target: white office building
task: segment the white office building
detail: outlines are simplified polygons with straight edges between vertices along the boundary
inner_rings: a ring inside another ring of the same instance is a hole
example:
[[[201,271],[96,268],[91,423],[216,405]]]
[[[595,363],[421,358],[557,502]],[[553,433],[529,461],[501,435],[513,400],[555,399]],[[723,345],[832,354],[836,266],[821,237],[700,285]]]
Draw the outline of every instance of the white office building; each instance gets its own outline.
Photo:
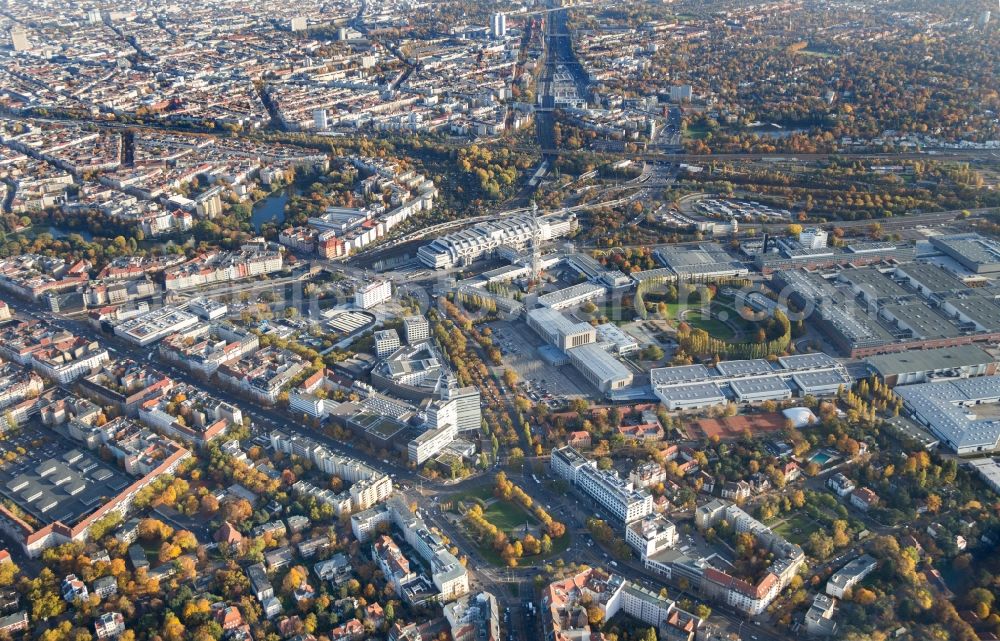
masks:
[[[600,345],[591,343],[567,350],[567,354],[571,362],[581,374],[601,392],[605,394],[628,387],[633,382],[633,373],[621,362]]]
[[[391,299],[392,293],[392,286],[390,281],[384,280],[377,280],[356,290],[354,300],[355,306],[362,309],[368,309],[385,302]]]
[[[403,318],[405,339],[407,343],[411,345],[425,341],[430,338],[430,329],[428,320],[422,316],[416,315]]]
[[[492,35],[494,39],[500,39],[506,37],[506,17],[504,13],[497,13],[492,15],[491,28]]]
[[[630,523],[626,528],[626,541],[639,555],[645,565],[649,566],[647,560],[662,551],[674,548],[680,539],[675,525],[663,516],[659,514],[650,514],[642,519]]]
[[[596,338],[596,329],[588,323],[572,321],[561,313],[551,308],[543,307],[531,310],[527,314],[527,324],[547,342],[563,350],[567,350],[595,342]]]
[[[552,451],[551,462],[552,469],[561,477],[570,482],[601,505],[616,519],[627,524],[642,518],[652,513],[653,505],[652,495],[644,489],[636,490],[630,481],[621,479],[615,472],[598,470],[595,462],[586,459],[572,447],[567,446]]]
[[[819,228],[812,227],[803,229],[798,238],[800,244],[807,249],[821,249],[827,247],[828,241],[828,232]]]
[[[380,358],[384,358],[399,349],[401,345],[398,333],[395,329],[389,329],[374,332],[374,342],[376,354]]]
[[[693,97],[693,87],[690,85],[679,85],[677,86],[671,86],[669,95],[671,102],[691,101]]]
[[[457,388],[446,388],[442,394],[442,399],[455,403],[455,418],[458,433],[477,430],[482,428],[482,414],[481,395],[479,389],[472,386]]]
[[[167,306],[152,310],[118,324],[114,328],[115,335],[139,346],[143,347],[160,340],[171,334],[183,331],[192,327],[198,323],[198,317],[187,312],[171,306]]]
[[[848,563],[830,577],[826,586],[826,594],[836,598],[843,599],[846,592],[850,590],[855,586],[876,568],[877,562],[875,558],[867,554],[863,554]]]
[[[454,441],[458,433],[458,417],[459,403],[458,398],[444,400],[438,400],[431,403],[427,410],[427,418],[424,431],[408,443],[408,457],[411,462],[417,465],[421,465],[437,454]]]

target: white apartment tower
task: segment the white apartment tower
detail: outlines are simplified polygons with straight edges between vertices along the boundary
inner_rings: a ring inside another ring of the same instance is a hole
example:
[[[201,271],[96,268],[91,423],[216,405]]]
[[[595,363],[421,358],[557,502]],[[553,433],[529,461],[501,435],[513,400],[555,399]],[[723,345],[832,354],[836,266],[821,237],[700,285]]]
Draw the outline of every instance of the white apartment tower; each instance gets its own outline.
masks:
[[[497,13],[492,16],[491,30],[493,38],[498,39],[504,38],[506,35],[506,17],[504,13]]]
[[[799,235],[799,242],[804,248],[811,249],[821,249],[826,247],[828,242],[828,232],[819,228],[804,228]]]
[[[400,342],[398,334],[395,329],[389,329],[374,332],[374,338],[376,354],[379,358],[384,358],[400,348]]]
[[[407,344],[412,345],[428,340],[430,337],[429,322],[425,317],[418,315],[407,317],[403,319],[405,338]]]
[[[458,432],[463,432],[479,430],[482,424],[481,399],[480,391],[474,387],[448,388],[442,394],[442,399],[455,402],[455,415]]]
[[[391,281],[385,280],[378,280],[356,290],[354,302],[356,307],[363,309],[368,309],[391,299],[392,289]]]

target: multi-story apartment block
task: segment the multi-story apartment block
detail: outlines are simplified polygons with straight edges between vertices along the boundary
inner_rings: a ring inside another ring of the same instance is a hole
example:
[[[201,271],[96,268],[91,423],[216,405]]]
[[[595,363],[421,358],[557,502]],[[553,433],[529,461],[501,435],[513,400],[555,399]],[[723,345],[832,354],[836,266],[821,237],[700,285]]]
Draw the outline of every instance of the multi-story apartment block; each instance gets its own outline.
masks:
[[[279,431],[273,431],[270,437],[272,448],[276,451],[294,455],[312,461],[319,470],[352,484],[348,491],[337,495],[331,493],[323,495],[322,499],[333,505],[339,514],[344,511],[356,511],[366,510],[388,499],[393,490],[392,480],[388,475],[373,468],[356,459],[336,454],[312,439],[296,436],[291,436]],[[302,492],[308,489],[302,486]]]
[[[877,562],[875,558],[867,554],[862,554],[849,562],[831,576],[826,585],[826,593],[832,597],[843,599],[846,593],[859,583],[876,568]]]
[[[444,401],[455,403],[455,418],[458,433],[478,430],[482,428],[482,415],[481,394],[478,388],[471,386],[466,387],[450,387],[444,390],[441,395]]]
[[[666,472],[663,466],[653,461],[641,464],[630,472],[629,479],[635,487],[646,488],[653,487],[667,480]]]
[[[256,351],[259,346],[258,336],[254,333],[226,322],[209,323],[201,322],[185,330],[166,337],[159,345],[159,353],[164,359],[204,376],[210,376],[224,363],[239,359]]]
[[[428,320],[423,316],[416,315],[403,318],[405,339],[407,343],[411,345],[428,340],[430,337],[430,328]]]
[[[712,527],[725,519],[738,533],[750,532],[761,546],[769,550],[775,556],[765,575],[754,584],[713,567],[705,567],[700,573],[700,590],[707,596],[723,602],[751,616],[757,616],[764,612],[791,580],[803,563],[805,555],[801,547],[788,541],[734,504],[718,499],[696,508],[695,518],[696,524],[701,529]]]
[[[247,567],[246,573],[251,585],[254,595],[259,602],[263,603],[268,600],[274,598],[274,589],[267,576],[267,572],[263,563],[257,563]]]
[[[79,380],[79,388],[83,394],[104,406],[111,406],[127,416],[135,417],[140,404],[151,397],[159,396],[173,388],[174,382],[160,372],[139,362],[128,359],[120,359],[104,364]]]
[[[386,535],[381,535],[372,546],[373,558],[398,596],[406,602],[412,605],[419,605],[431,600],[435,595],[425,577],[417,573],[394,540]]]
[[[13,427],[27,419],[29,415],[37,411],[37,399],[44,389],[44,382],[38,374],[15,363],[0,361],[0,432]]]
[[[355,291],[354,300],[355,306],[361,309],[368,309],[385,302],[391,299],[392,293],[392,286],[391,281],[383,280],[377,280],[361,287]]]
[[[186,384],[180,384],[163,394],[145,401],[138,407],[138,416],[141,421],[160,432],[177,439],[200,446],[224,434],[232,428],[243,425],[243,417],[241,409],[233,404],[213,397],[199,388]]]
[[[451,630],[451,637],[453,641],[500,641],[500,616],[496,597],[490,593],[485,591],[474,595],[468,595],[444,606],[443,613]]]
[[[439,426],[433,427],[428,424],[427,429],[409,442],[407,446],[409,460],[416,465],[421,465],[440,452],[455,439],[457,432],[456,424],[450,421],[444,423]]]
[[[227,362],[216,370],[220,381],[262,403],[274,404],[285,387],[308,366],[306,361],[293,352],[273,347],[268,347],[240,359]]]
[[[46,294],[63,292],[74,289],[89,282],[90,263],[85,261],[69,264],[64,259],[31,254],[21,254],[0,261],[0,288],[4,289],[24,298],[39,300]]]
[[[319,233],[316,229],[298,226],[300,227],[289,227],[282,230],[279,235],[279,243],[296,250],[305,253],[312,253],[316,250]]]
[[[364,542],[370,539],[381,523],[392,523],[402,532],[407,543],[421,556],[431,569],[430,577],[443,602],[451,601],[469,592],[468,573],[455,556],[449,552],[440,536],[431,531],[422,519],[412,512],[404,499],[398,496],[391,498],[383,504],[352,516],[352,530],[359,541]]]
[[[626,526],[626,542],[637,552],[644,563],[649,566],[648,559],[652,559],[661,551],[674,548],[679,540],[679,535],[674,524],[661,515],[657,514],[651,514]]]
[[[110,360],[110,356],[107,350],[96,341],[91,341],[78,337],[72,337],[53,344],[32,353],[32,359],[31,363],[34,369],[43,376],[59,384],[66,384],[75,380],[84,374]]]
[[[653,510],[652,495],[644,489],[635,490],[631,482],[620,478],[612,471],[597,470],[596,462],[589,461],[573,448],[567,446],[553,450],[551,458],[552,469],[561,477],[573,484],[604,507],[616,520],[627,524],[649,515]]]
[[[329,393],[341,388],[333,380],[333,373],[329,370],[320,370],[308,378],[298,387],[292,390],[289,395],[289,408],[294,413],[301,413],[319,419],[326,418],[340,403],[330,398]]]
[[[401,345],[398,333],[395,329],[387,329],[374,332],[374,342],[376,354],[379,358],[384,358],[399,349]]]
[[[122,634],[125,630],[124,618],[121,612],[109,612],[101,614],[94,622],[95,632],[98,639],[104,639],[115,638]]]
[[[266,243],[255,243],[245,244],[240,250],[231,252],[212,252],[200,255],[183,264],[166,270],[165,275],[165,287],[167,291],[177,291],[210,285],[225,284],[230,282],[263,276],[283,269],[283,250],[270,248]]]
[[[545,588],[541,601],[541,615],[546,641],[566,641],[591,638],[589,608],[596,607],[600,612],[604,621],[610,620],[621,611],[647,624],[666,631],[665,638],[687,641],[693,641],[703,623],[702,619],[677,607],[675,602],[654,593],[615,574],[610,574],[601,569],[587,569],[574,576],[551,583]]]

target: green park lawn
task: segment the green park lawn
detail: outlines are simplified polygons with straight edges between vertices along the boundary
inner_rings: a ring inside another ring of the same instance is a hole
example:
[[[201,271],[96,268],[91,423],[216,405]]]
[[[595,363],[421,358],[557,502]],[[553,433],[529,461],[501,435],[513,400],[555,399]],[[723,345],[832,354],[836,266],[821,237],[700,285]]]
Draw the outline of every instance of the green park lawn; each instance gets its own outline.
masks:
[[[699,126],[688,126],[683,132],[684,138],[694,140],[705,139],[711,131],[707,127]]]
[[[539,522],[533,515],[518,505],[511,502],[495,499],[489,487],[485,487],[456,495],[452,498],[457,506],[458,501],[469,501],[473,499],[479,499],[490,504],[484,509],[484,518],[509,534],[516,528],[523,526],[526,522],[531,526],[538,526]],[[527,556],[521,559],[521,565],[529,565],[538,563],[547,558],[559,555],[567,549],[571,538],[569,534],[565,535],[552,541],[552,551],[546,555]],[[501,567],[505,566],[504,560],[490,546],[476,545],[483,557],[495,565]]]
[[[688,323],[692,328],[705,330],[712,337],[725,340],[731,339],[734,335],[732,329],[725,323],[715,318],[703,318],[701,311],[688,311],[682,320]]]
[[[513,529],[523,525],[527,522],[530,526],[534,526],[538,525],[538,520],[519,506],[512,503],[500,500],[495,500],[487,506],[483,516],[489,521],[498,527],[509,533]]]
[[[808,539],[810,534],[818,529],[819,526],[810,518],[802,514],[795,514],[786,518],[782,521],[771,527],[775,532],[794,544],[803,545]]]

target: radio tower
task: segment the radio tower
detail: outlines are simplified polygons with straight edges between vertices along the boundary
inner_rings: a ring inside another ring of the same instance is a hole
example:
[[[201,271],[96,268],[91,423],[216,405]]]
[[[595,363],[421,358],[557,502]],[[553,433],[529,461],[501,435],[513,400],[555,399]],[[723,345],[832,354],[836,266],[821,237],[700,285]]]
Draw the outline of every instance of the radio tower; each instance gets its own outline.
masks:
[[[536,202],[533,199],[531,204],[532,218],[532,260],[531,264],[532,274],[532,281],[538,282],[541,275],[541,227],[539,221],[538,207]]]

